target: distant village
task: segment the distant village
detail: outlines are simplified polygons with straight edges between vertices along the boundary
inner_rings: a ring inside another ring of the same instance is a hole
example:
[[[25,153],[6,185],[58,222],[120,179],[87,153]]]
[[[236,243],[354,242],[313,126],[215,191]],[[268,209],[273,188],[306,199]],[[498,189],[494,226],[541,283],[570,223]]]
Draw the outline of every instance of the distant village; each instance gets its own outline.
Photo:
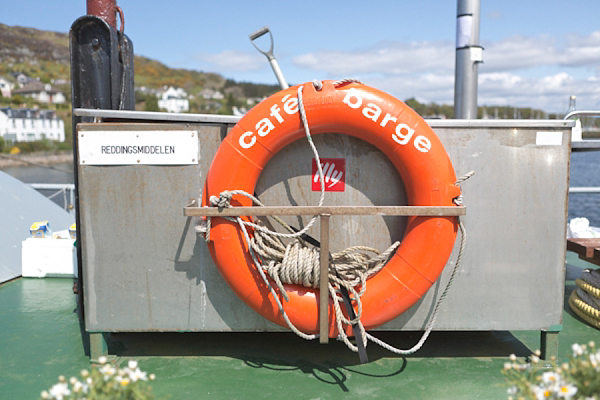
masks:
[[[8,143],[27,141],[34,141],[46,139],[61,142],[65,140],[65,129],[63,120],[58,118],[54,110],[46,110],[38,108],[29,108],[21,107],[17,108],[5,107],[0,107],[0,136]],[[63,104],[67,101],[64,93],[54,88],[52,84],[46,84],[20,73],[16,73],[10,79],[0,76],[0,92],[3,98],[11,98],[18,95],[24,98],[30,98],[39,103],[56,104]]]
[[[0,141],[9,146],[14,145],[18,142],[34,142],[47,140],[64,143],[67,138],[65,131],[65,122],[57,114],[56,109],[70,109],[70,96],[58,88],[69,88],[70,82],[64,79],[59,79],[46,83],[18,72],[5,76],[0,76],[0,94],[3,99],[19,99],[28,101],[4,101],[0,106]],[[144,109],[150,111],[164,111],[174,113],[196,112],[205,113],[216,113],[223,112],[242,115],[265,98],[245,98],[237,86],[227,87],[222,91],[206,87],[193,94],[187,93],[182,87],[165,86],[159,89],[141,86],[135,87],[136,97],[136,107],[145,103]],[[521,109],[510,107],[486,107],[482,105],[479,109],[481,119],[502,119],[513,118],[517,119],[562,118],[562,115],[549,115],[539,110]],[[444,119],[452,114],[452,106],[425,105],[413,99],[407,99],[406,103],[421,115],[430,119]],[[582,118],[583,131],[594,134],[599,132],[598,119]],[[151,101],[154,105],[152,109],[147,106]],[[66,121],[69,131],[71,123]]]
[[[29,103],[47,105],[49,109],[35,105],[29,108],[24,105],[10,106],[0,106],[0,137],[9,145],[18,142],[28,142],[46,140],[64,142],[66,138],[64,121],[58,117],[56,111],[51,108],[68,104],[67,96],[56,87],[70,84],[67,80],[60,80],[44,83],[34,78],[29,77],[22,73],[14,73],[9,76],[0,76],[0,93],[3,98],[10,99],[19,96],[23,99],[32,99]],[[227,94],[217,90],[206,88],[194,95],[188,93],[182,88],[167,86],[160,89],[149,88],[143,86],[135,88],[136,93],[147,99],[151,97],[156,97],[158,110],[175,113],[190,112],[190,101],[201,100],[202,107],[200,112],[211,113],[216,113],[220,111]],[[248,109],[264,98],[249,98],[245,100],[246,106],[232,106],[231,110],[234,115],[243,115]]]

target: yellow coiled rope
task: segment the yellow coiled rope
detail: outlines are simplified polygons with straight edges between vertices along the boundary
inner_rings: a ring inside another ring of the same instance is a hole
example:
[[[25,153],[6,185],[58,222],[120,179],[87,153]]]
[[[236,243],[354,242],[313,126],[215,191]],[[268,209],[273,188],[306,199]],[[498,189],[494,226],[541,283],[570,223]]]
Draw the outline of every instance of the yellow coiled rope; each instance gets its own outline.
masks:
[[[582,319],[595,328],[600,329],[600,288],[597,287],[581,279],[576,279],[575,282],[578,288],[571,293],[569,300],[569,304],[572,310]],[[589,273],[589,271],[585,271],[584,273]]]

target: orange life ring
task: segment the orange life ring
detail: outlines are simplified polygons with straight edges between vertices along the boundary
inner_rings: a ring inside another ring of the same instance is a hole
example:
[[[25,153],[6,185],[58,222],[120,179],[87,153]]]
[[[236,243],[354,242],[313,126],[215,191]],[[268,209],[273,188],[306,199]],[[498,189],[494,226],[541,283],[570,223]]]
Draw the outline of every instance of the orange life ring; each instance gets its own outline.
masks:
[[[324,81],[322,89],[318,91],[310,82],[303,85],[303,100],[311,134],[338,133],[351,135],[370,143],[386,154],[398,171],[404,183],[409,204],[419,206],[452,206],[455,198],[460,195],[453,166],[440,140],[424,120],[404,103],[381,91],[358,83],[345,83],[337,86],[331,81]],[[400,247],[382,270],[368,280],[367,290],[361,298],[363,309],[361,320],[366,329],[372,329],[395,318],[417,302],[438,278],[452,252],[457,233],[457,217],[410,217]],[[304,129],[298,113],[297,86],[274,94],[250,110],[229,133],[218,149],[207,175],[203,196],[203,205],[209,204],[209,196],[218,196],[222,191],[240,189],[253,194],[258,177],[270,158],[282,148],[305,135]],[[264,317],[282,326],[286,325],[274,299],[253,263],[239,226],[222,218],[213,218],[209,246],[213,260],[232,289],[243,301]],[[316,333],[319,329],[319,290],[288,284],[284,286],[290,301],[284,302],[285,310],[293,324],[304,333]],[[338,335],[331,298],[329,304],[329,335],[334,338]],[[251,206],[251,200],[240,195],[232,197],[231,206]]]

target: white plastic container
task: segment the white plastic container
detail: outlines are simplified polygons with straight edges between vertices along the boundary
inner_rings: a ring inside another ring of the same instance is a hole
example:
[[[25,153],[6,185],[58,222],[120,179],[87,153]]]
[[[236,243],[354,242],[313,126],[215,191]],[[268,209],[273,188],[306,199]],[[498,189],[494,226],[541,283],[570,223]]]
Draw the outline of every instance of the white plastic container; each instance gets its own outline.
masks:
[[[71,239],[52,239],[28,238],[22,242],[22,277],[45,277],[49,276],[64,277],[77,277],[77,270],[76,249],[74,245],[75,240]]]

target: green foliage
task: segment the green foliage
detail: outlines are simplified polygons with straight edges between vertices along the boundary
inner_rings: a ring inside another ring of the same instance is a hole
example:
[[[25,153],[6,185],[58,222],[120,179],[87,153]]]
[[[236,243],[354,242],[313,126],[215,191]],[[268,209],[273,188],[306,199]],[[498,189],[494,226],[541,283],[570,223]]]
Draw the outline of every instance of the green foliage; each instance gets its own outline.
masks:
[[[229,115],[233,114],[233,107],[237,105],[235,99],[231,93],[229,93],[225,98],[225,103],[224,107],[219,110],[219,114],[224,114]]]
[[[19,95],[13,95],[10,100],[11,104],[18,106],[24,103],[24,98]]]
[[[126,367],[120,368],[106,362],[106,357],[99,357],[100,366],[92,368],[91,372],[86,370],[81,371],[80,378],[72,377],[67,381],[64,376],[59,376],[59,382],[46,391],[41,392],[41,399],[74,399],[107,400],[117,399],[130,400],[154,399],[151,388],[147,384],[148,379],[153,380],[155,375],[149,375],[138,368],[136,361],[131,360]]]
[[[145,86],[153,88],[161,88],[165,86],[184,87],[192,88],[194,87],[201,88],[205,87],[218,88],[222,87],[224,83],[224,78],[217,74],[208,74],[192,70],[170,68],[160,62],[139,56],[135,56],[134,61],[134,67],[135,81],[137,86]]]
[[[257,84],[249,82],[237,82],[231,79],[226,79],[223,89],[226,89],[232,87],[239,87],[242,89],[244,97],[249,98],[260,98],[267,97],[281,90],[280,85]]]
[[[558,366],[555,360],[544,364],[539,358],[539,351],[530,357],[530,362],[518,362],[515,356],[511,354],[511,362],[506,362],[502,372],[509,387],[508,392],[510,400],[514,396],[519,399],[583,399],[600,400],[600,354],[594,342],[590,342],[587,346],[576,344],[572,346],[573,353],[568,362]]]
[[[145,111],[160,111],[158,104],[158,99],[155,95],[151,94],[147,94],[145,98]]]
[[[0,152],[1,154],[4,150],[6,145],[6,142],[3,137],[0,136]]]
[[[25,141],[15,142],[14,145],[19,149],[21,153],[44,152],[52,152],[59,151],[59,146],[61,142],[45,139],[35,141]]]

